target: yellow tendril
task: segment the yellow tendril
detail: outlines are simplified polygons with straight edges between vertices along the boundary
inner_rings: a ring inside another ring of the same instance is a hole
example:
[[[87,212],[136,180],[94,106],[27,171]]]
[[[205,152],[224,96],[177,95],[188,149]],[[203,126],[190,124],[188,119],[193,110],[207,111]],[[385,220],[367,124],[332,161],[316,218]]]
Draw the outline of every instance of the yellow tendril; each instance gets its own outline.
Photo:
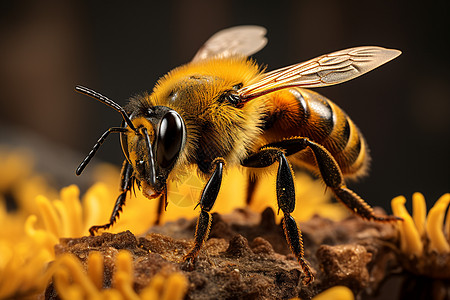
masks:
[[[101,290],[103,286],[103,269],[104,271],[103,256],[98,252],[92,252],[89,254],[88,261],[88,266],[87,273],[91,281],[93,282],[97,289]]]
[[[77,258],[71,254],[65,254],[57,258],[50,268],[49,273],[54,275],[55,288],[62,299],[69,299],[73,300],[84,299],[90,299],[94,300],[99,299],[118,300],[127,299],[136,300],[140,299],[157,300],[182,300],[186,293],[188,284],[186,279],[182,273],[172,273],[167,277],[157,274],[152,278],[148,286],[143,289],[139,295],[133,290],[133,267],[131,254],[125,250],[121,250],[116,257],[116,270],[113,276],[113,288],[102,290],[103,273],[104,271],[102,255],[98,252],[94,252],[89,255],[87,263],[88,269],[86,274],[81,264]]]
[[[397,222],[400,235],[400,245],[401,251],[409,255],[419,256],[423,254],[424,248],[421,237],[429,241],[429,250],[444,254],[450,252],[450,245],[447,239],[450,239],[450,212],[444,217],[450,202],[450,192],[441,196],[430,210],[427,217],[425,199],[421,193],[415,193],[413,196],[413,218],[411,218],[404,205],[406,201],[405,197],[401,196],[394,198],[391,203],[392,209],[395,215],[403,218],[403,222]],[[446,231],[448,236],[446,238]]]
[[[426,224],[426,230],[428,237],[430,241],[430,249],[434,250],[440,253],[446,253],[450,252],[450,246],[448,242],[445,237],[443,230],[444,215],[450,202],[450,192],[440,197],[433,207],[429,212]]]
[[[406,201],[405,197],[399,196],[392,200],[391,205],[394,215],[400,217],[404,220],[397,222],[400,233],[400,242],[401,250],[405,253],[409,255],[413,255],[418,256],[422,255],[423,251],[423,244],[419,234],[412,218],[407,211],[404,205]]]
[[[102,297],[99,299],[108,300],[120,300],[124,299],[124,298],[120,292],[118,290],[114,289],[108,289],[102,291]]]
[[[426,217],[427,211],[425,199],[422,193],[414,193],[412,197],[413,205],[413,216],[414,222],[418,232],[421,237],[425,236],[425,231]]]
[[[57,290],[59,294],[63,294],[67,291],[70,286],[74,284],[78,285],[85,293],[89,298],[99,297],[99,292],[94,283],[85,274],[80,262],[74,255],[70,254],[63,254],[59,259],[60,267],[55,274],[55,283]],[[65,268],[71,276],[74,283],[70,284],[67,276],[58,270]]]
[[[186,279],[182,274],[178,273],[174,273],[166,279],[167,283],[165,284],[170,287],[164,290],[160,299],[162,300],[183,299],[184,296],[187,291],[188,284]]]
[[[61,200],[66,208],[67,214],[67,226],[69,233],[69,237],[79,237],[83,235],[82,228],[83,230],[82,217],[82,209],[81,204],[79,199],[80,193],[79,188],[75,185],[71,185],[66,187],[61,190]]]
[[[54,251],[54,247],[58,242],[58,238],[51,233],[45,230],[39,229],[35,229],[35,225],[37,221],[37,216],[31,214],[26,220],[24,225],[25,231],[28,237],[32,239],[36,245],[38,245],[47,250],[50,255],[49,260],[54,258],[55,254]]]
[[[313,300],[326,300],[330,299],[337,300],[354,300],[354,296],[352,292],[348,287],[344,286],[335,286],[325,291],[314,297],[313,296]]]
[[[450,209],[447,213],[445,224],[445,227],[444,232],[448,233],[447,234],[447,238],[450,242]]]
[[[123,250],[118,253],[116,260],[116,264],[117,270],[114,277],[114,286],[124,295],[126,299],[139,299],[138,295],[134,291],[132,287],[133,281],[133,270],[132,259],[131,254],[127,251]]]
[[[159,299],[161,294],[163,290],[165,278],[160,274],[156,274],[151,280],[148,286],[141,291],[141,295],[142,299]]]
[[[53,206],[48,199],[44,196],[41,195],[36,197],[36,201],[40,212],[42,216],[46,229],[54,235],[58,237],[62,236],[61,235],[61,231],[62,225],[58,216],[58,214]]]
[[[71,223],[70,225],[70,223],[68,210],[67,208],[61,200],[54,200],[52,203],[54,207],[57,211],[60,217],[61,227],[61,237],[71,237],[70,230]]]
[[[354,296],[352,292],[348,287],[344,286],[335,286],[328,289],[313,297],[312,300],[327,300],[331,299],[336,300],[355,300]],[[290,299],[293,300],[299,300],[301,299],[297,297]]]

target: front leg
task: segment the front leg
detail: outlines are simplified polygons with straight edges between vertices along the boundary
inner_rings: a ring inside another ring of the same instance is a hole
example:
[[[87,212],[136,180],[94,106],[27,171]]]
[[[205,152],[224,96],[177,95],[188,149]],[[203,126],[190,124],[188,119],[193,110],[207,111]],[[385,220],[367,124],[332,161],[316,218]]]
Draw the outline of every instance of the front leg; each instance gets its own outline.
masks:
[[[203,190],[200,201],[196,206],[200,205],[201,209],[196,228],[195,235],[194,246],[192,249],[184,258],[187,270],[192,270],[194,260],[197,256],[202,246],[207,239],[209,235],[212,219],[210,212],[217,198],[222,181],[223,170],[225,163],[224,158],[217,158],[212,163],[215,169]]]
[[[115,203],[113,211],[110,218],[109,222],[103,225],[98,225],[90,227],[89,231],[91,236],[94,236],[97,231],[101,229],[107,229],[111,227],[115,222],[119,215],[122,210],[123,206],[125,205],[126,197],[127,192],[130,191],[133,184],[133,169],[131,164],[126,160],[125,160],[122,167],[121,171],[120,190],[121,192],[118,197]]]

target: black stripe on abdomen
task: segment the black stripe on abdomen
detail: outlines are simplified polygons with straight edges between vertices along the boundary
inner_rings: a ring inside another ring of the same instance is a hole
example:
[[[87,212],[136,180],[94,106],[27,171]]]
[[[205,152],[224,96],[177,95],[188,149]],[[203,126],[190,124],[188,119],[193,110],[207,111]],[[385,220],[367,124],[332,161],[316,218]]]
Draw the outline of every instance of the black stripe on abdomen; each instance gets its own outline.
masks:
[[[314,94],[310,96],[311,91],[309,91],[302,96],[303,102],[299,102],[301,103],[300,109],[302,109],[306,112],[305,117],[302,121],[301,127],[305,130],[308,137],[313,139],[315,142],[320,143],[329,136],[332,132],[336,122],[335,115],[332,108],[326,98],[318,94]]]

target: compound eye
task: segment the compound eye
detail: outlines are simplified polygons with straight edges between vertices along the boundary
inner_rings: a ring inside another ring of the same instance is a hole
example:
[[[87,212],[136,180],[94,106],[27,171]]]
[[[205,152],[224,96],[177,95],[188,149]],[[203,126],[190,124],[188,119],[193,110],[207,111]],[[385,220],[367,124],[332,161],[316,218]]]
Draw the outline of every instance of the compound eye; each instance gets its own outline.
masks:
[[[183,121],[179,114],[174,111],[168,111],[163,117],[160,122],[158,131],[157,140],[156,159],[159,165],[163,168],[168,168],[172,166],[176,160],[184,144],[185,138],[185,126]]]

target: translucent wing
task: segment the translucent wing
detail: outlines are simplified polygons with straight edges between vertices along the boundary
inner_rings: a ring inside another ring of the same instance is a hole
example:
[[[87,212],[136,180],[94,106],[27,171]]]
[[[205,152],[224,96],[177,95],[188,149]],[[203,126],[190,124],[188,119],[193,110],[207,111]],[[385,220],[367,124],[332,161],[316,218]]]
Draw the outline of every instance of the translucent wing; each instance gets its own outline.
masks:
[[[246,56],[252,55],[262,49],[267,43],[267,39],[265,36],[267,30],[263,27],[251,25],[245,26],[237,26],[222,30],[216,33],[206,41],[204,45],[199,50],[194,57],[192,61],[197,61],[216,56],[228,57],[236,54]]]
[[[376,68],[400,55],[402,51],[372,46],[362,46],[339,51],[329,54],[320,56],[311,60],[272,71],[264,74],[254,83],[239,90],[238,94],[244,102],[256,97],[281,89],[291,87],[305,87],[310,88],[328,86],[344,82],[357,77]]]

